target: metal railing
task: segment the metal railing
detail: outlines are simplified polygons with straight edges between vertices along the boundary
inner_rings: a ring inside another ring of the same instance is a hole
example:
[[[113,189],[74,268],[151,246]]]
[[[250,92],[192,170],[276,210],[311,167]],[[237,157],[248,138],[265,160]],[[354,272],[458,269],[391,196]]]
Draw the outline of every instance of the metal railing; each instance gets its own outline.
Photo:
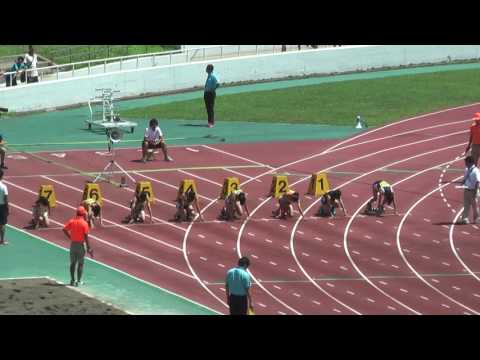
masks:
[[[97,75],[126,70],[130,70],[160,66],[167,66],[177,64],[244,56],[275,54],[283,52],[300,51],[296,45],[283,46],[281,45],[216,45],[207,47],[189,48],[164,52],[150,53],[83,61],[66,64],[49,66],[32,69],[24,69],[27,79],[30,72],[37,71],[40,82],[53,81],[83,76]],[[3,77],[13,85],[15,72],[5,72]],[[320,45],[318,47],[330,47],[333,45]],[[17,74],[17,85],[20,83]]]

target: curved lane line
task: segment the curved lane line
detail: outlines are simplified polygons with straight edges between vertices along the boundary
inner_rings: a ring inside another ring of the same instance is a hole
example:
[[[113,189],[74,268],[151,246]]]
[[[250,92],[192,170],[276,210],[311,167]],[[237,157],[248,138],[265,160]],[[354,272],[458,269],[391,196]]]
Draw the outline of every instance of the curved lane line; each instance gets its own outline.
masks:
[[[475,106],[480,105],[480,103],[475,103],[467,105],[451,108],[410,118],[367,131],[338,143],[318,154],[286,164],[256,176],[244,182],[244,185],[261,177],[269,174],[282,168],[296,164],[320,156],[330,153],[342,145],[371,134],[402,123],[436,115],[442,113]],[[185,260],[192,274],[201,286],[210,294],[226,307],[229,307],[226,303],[214,294],[202,281],[194,270],[190,262],[186,248],[188,236],[194,223],[198,215],[190,224],[185,232],[183,244],[183,251]],[[254,280],[261,289],[271,296],[274,296],[269,291],[265,289],[261,283],[260,284],[249,270],[249,272]],[[206,205],[202,210],[202,214],[217,201],[215,200]],[[237,242],[237,253],[241,258],[240,246],[239,241],[240,233]],[[248,219],[246,219],[242,225],[241,231],[248,220]],[[259,205],[262,206],[266,201]],[[296,310],[295,313],[299,314]]]
[[[458,219],[462,214],[464,208],[462,207],[454,218],[453,223],[450,227],[449,234],[449,240],[451,248],[453,252],[457,259],[466,270],[471,275],[477,280],[480,281],[480,277],[476,274],[467,266],[459,255],[456,249],[454,244],[453,233],[455,225]]]
[[[347,164],[353,162],[376,155],[381,153],[398,149],[421,143],[432,141],[458,134],[465,133],[468,131],[461,131],[428,139],[418,141],[411,143],[393,147],[358,157],[336,165],[335,165],[320,171],[327,171],[339,166]],[[241,257],[241,249],[240,251],[241,237],[245,227],[249,219],[246,219],[242,224],[237,239],[237,252],[239,257]],[[256,207],[250,214],[250,218],[266,203],[272,198],[270,196]],[[263,290],[269,294],[272,294],[258,281],[257,281],[253,274],[249,271],[252,277],[259,287]],[[292,186],[304,181],[310,178],[310,175],[292,184]],[[285,306],[283,302],[272,295],[271,296],[275,298],[278,302]],[[384,168],[385,166],[381,167]],[[290,307],[287,308],[291,309]]]
[[[452,298],[434,286],[429,283],[422,275],[418,273],[415,269],[408,261],[405,256],[401,247],[400,240],[400,234],[404,223],[409,215],[413,210],[417,206],[426,199],[426,198],[439,191],[440,187],[438,187],[432,191],[425,195],[415,203],[411,206],[405,214],[400,223],[397,230],[397,247],[403,260],[415,275],[423,282],[435,291],[456,304],[478,315],[479,313],[465,305]],[[440,186],[443,188],[450,185],[451,183]],[[464,177],[462,176],[455,179],[456,180],[462,179]]]
[[[387,166],[391,166],[420,157],[443,151],[448,150],[455,147],[463,146],[465,144],[459,144],[427,152],[420,154],[385,165],[364,174],[363,174],[336,187],[337,188],[343,187],[375,172],[378,171]],[[297,257],[295,251],[294,241],[296,230],[298,226],[302,219],[303,218],[299,217],[294,225],[291,232],[290,243],[290,247],[292,255],[305,276],[309,279],[312,284],[320,290],[325,293],[325,290],[320,287],[313,279],[310,275],[303,267]],[[310,206],[305,209],[304,214],[305,214],[319,202],[320,198],[313,202]],[[378,290],[380,290],[376,286],[362,275],[357,269],[354,264],[354,267],[359,273],[367,282]],[[352,221],[352,219],[357,215],[359,211],[357,211],[352,217],[347,225],[347,228]],[[346,306],[349,310],[353,310],[352,309],[336,299],[341,305]],[[332,295],[326,294],[330,297]],[[365,205],[362,205],[361,209]]]

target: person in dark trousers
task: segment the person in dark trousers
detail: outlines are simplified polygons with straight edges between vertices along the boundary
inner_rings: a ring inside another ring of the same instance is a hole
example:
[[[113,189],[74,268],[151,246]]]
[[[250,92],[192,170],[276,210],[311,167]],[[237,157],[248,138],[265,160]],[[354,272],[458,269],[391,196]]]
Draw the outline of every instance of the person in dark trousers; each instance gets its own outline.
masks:
[[[25,67],[24,61],[24,57],[18,57],[17,59],[8,72],[13,73],[14,71],[14,74],[6,74],[5,77],[6,87],[15,86],[17,86],[17,75],[21,75]]]
[[[3,182],[3,174],[4,176],[3,170],[0,169],[0,245],[5,245],[9,243],[5,241],[5,227],[8,222],[9,209],[8,198],[8,191],[7,187]]]
[[[251,277],[247,270],[250,264],[248,257],[242,257],[238,262],[238,266],[229,270],[226,277],[226,292],[227,300],[230,310],[230,315],[247,315],[249,307],[253,311],[252,301],[250,293],[251,281]]]
[[[70,286],[77,286],[83,283],[81,281],[83,271],[85,252],[85,248],[84,244],[86,244],[86,250],[93,258],[93,250],[90,245],[88,237],[89,227],[86,218],[87,213],[84,207],[80,205],[76,212],[76,216],[66,223],[63,229],[64,234],[71,240],[70,253],[70,273],[71,277]],[[77,273],[77,279],[75,282],[75,269],[78,264]]]
[[[207,75],[208,73],[207,79],[205,84],[204,99],[207,113],[208,117],[208,127],[211,128],[214,126],[214,110],[216,94],[216,89],[220,86],[216,77],[213,73],[214,68],[212,64],[208,64],[206,69]]]

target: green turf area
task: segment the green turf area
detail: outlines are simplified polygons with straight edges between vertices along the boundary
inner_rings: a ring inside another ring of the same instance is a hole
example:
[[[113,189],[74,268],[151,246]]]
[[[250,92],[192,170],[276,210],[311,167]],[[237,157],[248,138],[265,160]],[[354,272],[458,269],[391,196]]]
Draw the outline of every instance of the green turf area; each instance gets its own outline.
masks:
[[[35,50],[38,54],[47,58],[58,64],[63,64],[82,61],[112,57],[149,53],[160,52],[178,49],[179,45],[34,45]],[[0,45],[0,56],[4,56],[25,54],[29,45]]]
[[[479,100],[480,82],[474,80],[480,77],[480,69],[454,71],[389,77],[375,79],[334,82],[272,90],[222,95],[227,89],[219,89],[217,93],[216,116],[219,121],[245,121],[269,123],[302,123],[340,125],[351,125],[356,114],[362,115],[370,126],[377,126],[403,118],[440,109],[472,103]],[[142,118],[157,117],[164,119],[199,119],[205,117],[203,99],[197,98],[179,102],[161,104],[125,111],[123,115]]]
[[[201,306],[186,300],[164,290],[136,279],[121,272],[115,270],[90,259],[86,258],[85,270],[83,280],[86,284],[82,286],[82,291],[99,299],[113,304],[117,307],[134,314],[176,314],[207,315],[215,313]],[[9,226],[6,233],[6,238],[10,244],[0,247],[0,278],[44,277],[49,276],[62,283],[69,283],[69,254],[67,250],[41,240],[33,236]]]

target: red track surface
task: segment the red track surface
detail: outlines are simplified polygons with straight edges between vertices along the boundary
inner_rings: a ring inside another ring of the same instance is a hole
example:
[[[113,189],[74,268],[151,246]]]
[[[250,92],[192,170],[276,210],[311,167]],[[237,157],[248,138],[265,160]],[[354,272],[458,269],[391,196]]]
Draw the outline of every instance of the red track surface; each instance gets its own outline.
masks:
[[[92,242],[97,260],[200,303],[222,313],[226,313],[224,279],[227,269],[235,265],[239,255],[247,255],[252,259],[251,272],[255,281],[252,292],[257,314],[476,314],[480,312],[480,248],[477,226],[452,226],[462,206],[462,193],[448,182],[462,176],[463,161],[458,157],[465,148],[469,120],[474,112],[480,111],[480,105],[476,104],[407,120],[365,133],[339,143],[318,141],[266,144],[195,146],[196,152],[181,148],[171,148],[175,163],[156,161],[145,165],[131,160],[140,157],[136,150],[118,150],[116,160],[127,170],[161,169],[161,172],[133,173],[135,180],[151,180],[158,201],[153,207],[156,224],[125,226],[120,222],[128,212],[127,206],[133,191],[103,184],[105,227],[92,230]],[[58,226],[70,217],[80,200],[86,177],[75,175],[59,163],[87,171],[100,171],[109,159],[92,151],[70,151],[63,160],[46,153],[38,154],[59,164],[47,163],[34,157],[27,160],[10,160],[6,181],[10,188],[11,224],[23,229],[30,219],[30,210],[40,184],[53,183],[59,203],[53,212],[54,228],[31,232],[63,247],[68,246]],[[266,198],[273,171],[289,172],[291,187],[306,193],[309,177],[300,175],[327,170],[331,185],[342,189],[345,204],[352,218],[340,216],[333,220],[311,218],[318,207],[318,199],[302,197],[307,219],[282,221],[269,219],[274,202]],[[224,178],[237,175],[248,195],[252,219],[243,222],[227,223],[215,221],[222,203],[216,201]],[[205,211],[206,223],[176,224],[167,221],[173,217],[176,189],[182,179],[195,177]],[[360,212],[371,195],[370,185],[381,177],[394,184],[401,216],[365,217]],[[221,168],[252,165],[265,166],[227,169]],[[219,167],[215,169],[184,169],[205,166]],[[458,171],[443,171],[449,166]]]

